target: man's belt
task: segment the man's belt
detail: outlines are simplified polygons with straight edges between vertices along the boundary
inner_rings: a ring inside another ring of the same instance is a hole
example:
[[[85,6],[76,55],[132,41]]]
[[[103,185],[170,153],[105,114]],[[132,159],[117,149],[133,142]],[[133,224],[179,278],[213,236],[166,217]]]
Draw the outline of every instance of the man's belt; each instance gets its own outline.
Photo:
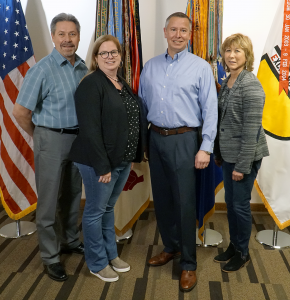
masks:
[[[161,128],[151,123],[151,129],[158,133],[165,136],[171,135],[182,134],[186,132],[195,131],[197,131],[197,128],[195,127],[188,127],[184,126],[184,127],[175,128],[171,129]]]
[[[52,131],[61,133],[62,134],[73,134],[78,135],[79,131],[79,128],[74,128],[70,129],[66,128],[50,128],[42,126],[37,126],[40,127],[45,128]]]

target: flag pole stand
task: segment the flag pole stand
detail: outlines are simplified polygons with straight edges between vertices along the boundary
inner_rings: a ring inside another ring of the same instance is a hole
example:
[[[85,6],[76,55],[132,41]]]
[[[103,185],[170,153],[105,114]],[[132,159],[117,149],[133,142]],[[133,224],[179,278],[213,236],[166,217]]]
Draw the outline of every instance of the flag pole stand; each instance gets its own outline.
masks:
[[[116,242],[120,242],[121,240],[125,240],[131,238],[133,234],[132,229],[129,229],[124,235],[120,236],[116,235]]]
[[[196,244],[197,246],[206,247],[214,247],[219,245],[223,240],[222,235],[218,232],[214,230],[210,229],[208,229],[205,227],[204,226],[203,242],[199,239],[198,234],[198,227],[196,230]]]
[[[4,226],[0,229],[0,236],[4,237],[5,238],[18,238],[29,235],[33,234],[36,230],[36,226],[35,223],[31,222],[25,221],[16,220],[15,222],[8,224]]]
[[[258,243],[268,246],[274,249],[282,249],[290,247],[290,235],[284,232],[278,230],[278,227],[276,223],[275,226],[274,230],[263,230],[257,233],[255,238]]]

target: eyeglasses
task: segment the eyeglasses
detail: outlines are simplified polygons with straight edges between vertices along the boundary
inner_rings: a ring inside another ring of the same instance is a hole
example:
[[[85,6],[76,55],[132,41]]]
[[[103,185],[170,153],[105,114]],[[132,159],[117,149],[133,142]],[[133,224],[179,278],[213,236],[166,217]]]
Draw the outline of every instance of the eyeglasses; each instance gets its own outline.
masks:
[[[110,53],[112,57],[117,57],[119,55],[119,51],[117,50],[113,50],[109,52],[108,51],[104,51],[98,54],[99,55],[104,59],[108,58]]]

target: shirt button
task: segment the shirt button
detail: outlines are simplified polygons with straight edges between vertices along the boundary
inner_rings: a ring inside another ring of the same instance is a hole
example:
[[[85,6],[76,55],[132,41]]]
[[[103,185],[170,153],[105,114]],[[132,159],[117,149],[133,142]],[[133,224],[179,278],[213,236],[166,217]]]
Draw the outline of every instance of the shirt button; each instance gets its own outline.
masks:
[[[163,100],[163,98],[160,99]]]
[[[164,126],[163,122],[162,125],[163,126]]]
[[[163,111],[160,112],[163,114]]]
[[[166,87],[165,85],[164,88]]]
[[[172,66],[172,64],[169,65]]]
[[[168,77],[168,74],[167,75]]]

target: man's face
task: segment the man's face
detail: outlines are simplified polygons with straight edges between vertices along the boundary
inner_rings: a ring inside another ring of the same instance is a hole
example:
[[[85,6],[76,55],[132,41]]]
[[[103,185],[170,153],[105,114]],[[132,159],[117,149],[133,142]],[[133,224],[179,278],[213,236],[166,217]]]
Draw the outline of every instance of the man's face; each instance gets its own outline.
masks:
[[[75,52],[77,51],[79,42],[80,40],[80,36],[77,30],[76,26],[74,22],[66,21],[56,22],[56,29],[54,34],[51,34],[52,38],[52,40],[55,45],[56,50],[64,57],[70,61],[75,59]]]
[[[190,39],[190,32],[191,34],[189,20],[185,18],[173,17],[169,20],[169,22],[166,28],[164,28],[164,36],[167,40],[168,44],[168,54],[172,57],[177,53],[181,52],[182,51],[187,47],[189,39]]]

